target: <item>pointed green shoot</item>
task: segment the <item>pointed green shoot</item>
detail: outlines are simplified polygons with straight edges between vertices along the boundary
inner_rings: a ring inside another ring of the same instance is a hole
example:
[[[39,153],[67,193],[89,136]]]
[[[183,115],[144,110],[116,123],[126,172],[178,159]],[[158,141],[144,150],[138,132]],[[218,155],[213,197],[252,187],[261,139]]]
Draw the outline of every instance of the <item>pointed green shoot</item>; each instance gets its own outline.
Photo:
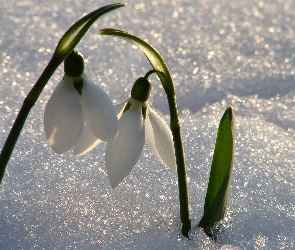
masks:
[[[157,50],[151,45],[145,41],[141,38],[133,35],[124,31],[116,29],[100,29],[100,34],[104,35],[108,35],[120,37],[131,42],[140,48],[146,56],[154,70],[156,70],[161,82],[167,96],[169,106],[170,114],[170,127],[172,132],[174,143],[178,177],[179,194],[180,206],[180,216],[182,224],[182,232],[183,236],[188,237],[188,233],[191,228],[189,202],[188,187],[184,155],[181,135],[180,122],[179,122],[177,105],[173,81],[167,65],[163,58]]]
[[[214,152],[211,169],[209,181],[205,201],[204,209],[204,213],[198,225],[198,226],[203,228],[205,232],[208,236],[212,237],[212,230],[211,230],[215,223],[219,221],[225,217],[229,197],[230,189],[231,177],[233,168],[234,154],[234,140],[235,136],[234,123],[234,114],[232,109],[233,108],[229,106],[226,110],[220,122],[217,135]]]
[[[34,105],[45,86],[52,75],[57,68],[62,62],[70,53],[79,42],[88,30],[93,23],[100,17],[105,14],[113,10],[127,5],[124,3],[118,3],[116,4],[108,5],[98,9],[84,17],[71,26],[61,39],[58,44],[56,49],[50,61],[37,81],[25,99],[23,104],[15,121],[11,129],[0,155],[0,185],[3,178],[5,171],[6,167],[8,163],[18,138],[28,115],[31,109]]]

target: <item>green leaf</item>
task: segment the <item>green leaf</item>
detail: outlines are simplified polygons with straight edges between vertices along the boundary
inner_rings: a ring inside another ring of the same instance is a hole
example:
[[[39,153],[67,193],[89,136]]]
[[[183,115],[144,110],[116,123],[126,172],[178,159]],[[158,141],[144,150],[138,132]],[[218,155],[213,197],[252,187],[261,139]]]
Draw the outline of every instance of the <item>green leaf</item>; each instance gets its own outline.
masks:
[[[75,47],[79,42],[94,22],[103,15],[113,10],[121,7],[126,6],[126,3],[115,3],[117,4],[113,4],[102,7],[90,13],[82,18],[70,27],[64,35],[59,42],[55,51],[54,56],[56,56],[60,58],[60,60],[64,60],[67,56]]]
[[[234,116],[233,112],[232,107],[228,107],[223,116],[220,122],[217,135],[214,152],[211,169],[209,181],[205,201],[204,209],[204,213],[198,225],[198,226],[203,228],[205,232],[210,234],[211,229],[217,221],[219,221],[225,217],[225,215],[229,197],[231,177],[233,168],[234,152]]]

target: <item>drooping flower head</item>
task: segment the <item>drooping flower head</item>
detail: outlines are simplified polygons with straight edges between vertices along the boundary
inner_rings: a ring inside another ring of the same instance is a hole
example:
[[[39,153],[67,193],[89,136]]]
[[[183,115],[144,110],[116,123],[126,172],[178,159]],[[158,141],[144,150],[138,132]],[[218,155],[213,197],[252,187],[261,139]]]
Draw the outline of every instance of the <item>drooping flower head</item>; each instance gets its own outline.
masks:
[[[176,171],[176,164],[172,134],[170,129],[163,119],[149,106],[148,101],[152,86],[148,77],[140,77],[135,83],[131,92],[131,97],[119,107],[118,112],[120,117],[119,124],[119,131],[117,135],[114,139],[107,143],[105,159],[106,157],[106,167],[108,176],[112,187],[116,187],[130,172],[135,165],[139,158],[143,149],[145,142],[147,143],[150,149],[158,160],[163,164],[171,169],[171,170]]]
[[[103,90],[88,79],[83,72],[84,70],[84,60],[82,55],[74,50],[66,59],[64,64],[65,74],[62,80],[55,89],[46,106],[44,114],[44,128],[47,139],[52,149],[57,153],[62,154],[74,147],[74,154],[80,154],[90,150],[99,143],[100,140],[105,141],[110,141],[115,137],[118,131],[118,123],[117,116],[112,103],[108,96]],[[87,143],[87,148],[85,145],[85,140]]]

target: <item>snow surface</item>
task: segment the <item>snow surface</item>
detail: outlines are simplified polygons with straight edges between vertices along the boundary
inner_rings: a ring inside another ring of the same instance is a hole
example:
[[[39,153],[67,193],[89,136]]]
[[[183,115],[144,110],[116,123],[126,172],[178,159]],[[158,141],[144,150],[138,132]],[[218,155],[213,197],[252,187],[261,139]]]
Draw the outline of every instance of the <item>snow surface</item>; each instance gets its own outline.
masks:
[[[47,101],[63,74],[62,65],[53,75],[31,112],[10,161],[0,189],[0,249],[232,249],[295,249],[295,169],[294,165],[295,95],[295,0],[250,0],[246,1],[190,0],[155,0],[151,1],[129,1],[127,7],[115,11],[96,22],[77,48],[87,59],[86,74],[107,92],[115,103],[120,103],[128,97],[133,82],[148,71],[150,67],[144,55],[135,47],[128,43],[112,37],[99,36],[99,28],[113,27],[129,31],[146,39],[157,48],[166,60],[174,79],[185,147],[191,202],[192,229],[189,240],[179,236],[180,232],[177,175],[159,163],[146,146],[138,163],[131,173],[118,188],[111,190],[104,165],[105,144],[100,145],[84,156],[76,157],[70,152],[63,155],[56,155],[48,145],[43,129],[43,112]],[[0,146],[2,146],[25,97],[47,64],[59,39],[68,27],[85,14],[104,5],[115,2],[107,0],[86,1],[74,0],[38,0],[10,1],[0,0],[0,44],[1,52],[0,87]],[[231,193],[227,215],[216,244],[212,241],[196,225],[202,215],[204,200],[218,123],[228,105],[232,105],[236,116],[236,151]],[[167,103],[164,92],[157,78],[152,76],[154,86],[150,102],[152,107],[157,110],[169,121]]]

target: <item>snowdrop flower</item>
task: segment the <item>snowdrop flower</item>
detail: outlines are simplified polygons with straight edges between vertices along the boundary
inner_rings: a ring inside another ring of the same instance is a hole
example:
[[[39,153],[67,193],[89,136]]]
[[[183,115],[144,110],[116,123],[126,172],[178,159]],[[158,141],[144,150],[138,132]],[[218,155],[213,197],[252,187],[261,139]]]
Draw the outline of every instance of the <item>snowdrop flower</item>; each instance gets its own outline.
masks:
[[[45,109],[44,116],[44,128],[47,139],[51,147],[56,153],[61,154],[68,151],[75,146],[74,153],[79,154],[88,151],[98,144],[100,140],[105,141],[110,141],[115,137],[118,131],[118,119],[112,103],[106,93],[99,87],[86,78],[83,73],[84,67],[84,60],[82,55],[74,50],[66,59],[64,64],[65,70],[65,75],[62,81],[58,84],[48,102]],[[85,149],[85,140],[88,146]]]
[[[176,171],[176,164],[172,134],[170,129],[163,119],[150,107],[147,101],[149,97],[151,89],[151,82],[146,78],[140,77],[135,83],[131,92],[131,98],[120,106],[118,112],[120,117],[119,124],[119,131],[115,139],[107,143],[105,159],[107,172],[112,188],[115,188],[130,172],[135,165],[139,158],[143,149],[145,142],[147,143],[151,151],[160,162],[170,168],[171,170]]]

